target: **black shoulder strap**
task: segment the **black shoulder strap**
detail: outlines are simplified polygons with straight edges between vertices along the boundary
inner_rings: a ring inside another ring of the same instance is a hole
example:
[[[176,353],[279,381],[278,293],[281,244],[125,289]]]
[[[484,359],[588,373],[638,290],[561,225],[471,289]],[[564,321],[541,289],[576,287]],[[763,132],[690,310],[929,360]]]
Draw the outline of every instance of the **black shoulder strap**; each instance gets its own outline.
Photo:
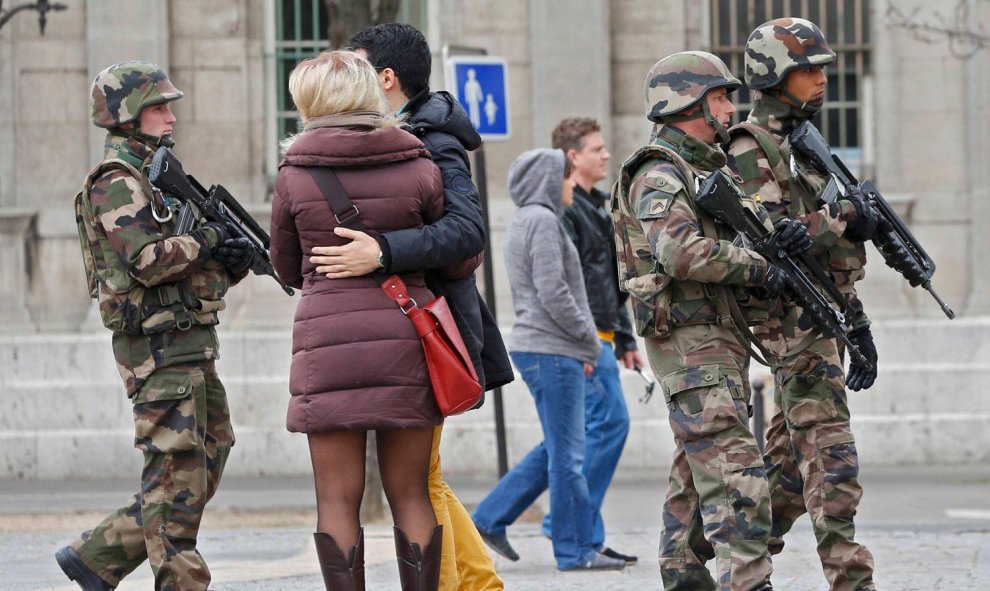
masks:
[[[313,167],[306,169],[317,184],[330,207],[338,224],[351,229],[361,231],[368,231],[360,216],[360,212],[350,199],[339,181],[338,177],[332,169],[327,167]]]
[[[307,170],[313,178],[330,207],[338,224],[349,229],[364,232],[369,232],[360,215],[360,211],[348,196],[341,184],[335,172],[330,167],[308,167]],[[379,270],[369,274],[379,283],[390,277]]]

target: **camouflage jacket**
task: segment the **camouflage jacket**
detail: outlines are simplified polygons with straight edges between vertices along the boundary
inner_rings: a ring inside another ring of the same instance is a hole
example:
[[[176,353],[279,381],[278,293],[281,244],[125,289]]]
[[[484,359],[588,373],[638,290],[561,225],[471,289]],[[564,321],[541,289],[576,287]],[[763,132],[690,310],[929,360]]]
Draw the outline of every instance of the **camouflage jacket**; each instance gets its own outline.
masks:
[[[705,235],[699,215],[707,215],[698,211],[694,204],[696,176],[705,175],[719,167],[719,163],[700,164],[696,157],[687,162],[680,154],[691,155],[681,147],[705,145],[672,128],[664,127],[653,144],[640,149],[624,163],[612,195],[612,214],[615,225],[620,287],[631,295],[637,334],[650,337],[663,336],[676,326],[717,323],[719,319],[712,285],[759,286],[767,273],[767,262],[758,253],[732,244],[736,234],[726,226],[717,226],[718,236]],[[733,295],[740,303],[750,322],[757,323],[766,319],[765,307],[760,314],[745,289],[734,289]],[[679,146],[668,140],[666,136],[685,139]],[[749,206],[756,207],[751,199]]]
[[[143,171],[154,153],[142,141],[111,134],[107,135],[105,159],[87,176],[86,185],[76,198],[76,217],[91,298],[97,298],[103,323],[113,332],[114,355],[129,396],[133,396],[157,368],[184,362],[217,358],[217,339],[213,327],[218,321],[217,313],[224,307],[223,296],[233,280],[225,268],[210,256],[218,238],[212,228],[198,229],[181,236],[172,236],[172,222],[158,220],[167,217],[171,202],[152,191]]]
[[[823,203],[819,196],[828,179],[816,171],[800,155],[791,153],[788,135],[792,118],[788,107],[774,97],[764,94],[758,100],[748,120],[730,130],[732,141],[728,150],[728,165],[742,180],[741,188],[748,195],[755,196],[766,209],[774,223],[786,218],[798,219],[807,225],[812,241],[812,252],[850,301],[852,327],[869,326],[869,321],[856,294],[855,283],[864,277],[866,258],[864,244],[846,239],[843,234],[848,224],[854,221],[855,209],[849,201],[843,199],[833,203]]]

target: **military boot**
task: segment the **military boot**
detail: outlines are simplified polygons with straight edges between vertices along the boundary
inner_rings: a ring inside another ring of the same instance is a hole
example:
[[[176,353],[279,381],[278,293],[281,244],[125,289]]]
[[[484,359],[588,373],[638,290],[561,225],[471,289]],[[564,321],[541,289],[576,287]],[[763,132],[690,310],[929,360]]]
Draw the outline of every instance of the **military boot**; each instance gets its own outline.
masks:
[[[76,551],[70,546],[66,546],[59,550],[55,555],[56,561],[66,576],[71,580],[77,583],[83,591],[113,591],[114,587],[107,583],[89,568],[82,560]]]
[[[325,588],[329,591],[365,591],[364,562],[364,549],[363,528],[360,528],[358,536],[357,544],[350,547],[346,555],[339,547],[333,538],[328,534],[321,532],[314,533],[314,538],[319,561],[324,580]]]
[[[429,542],[422,551],[418,543],[410,543],[403,531],[394,526],[394,536],[401,586],[402,591],[436,591],[439,587],[442,535],[442,525],[437,525],[432,534]]]

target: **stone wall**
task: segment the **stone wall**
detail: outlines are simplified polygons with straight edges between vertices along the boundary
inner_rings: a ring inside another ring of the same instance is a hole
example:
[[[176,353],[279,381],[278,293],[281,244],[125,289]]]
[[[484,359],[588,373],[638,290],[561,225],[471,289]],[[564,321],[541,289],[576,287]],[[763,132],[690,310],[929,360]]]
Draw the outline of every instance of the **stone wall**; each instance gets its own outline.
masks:
[[[70,10],[50,15],[45,37],[38,35],[36,18],[17,16],[0,33],[0,334],[0,398],[8,410],[0,424],[0,478],[51,478],[133,473],[140,458],[130,447],[130,411],[111,360],[108,336],[86,295],[70,202],[86,172],[102,154],[102,134],[89,124],[86,100],[93,75],[111,62],[141,57],[163,64],[187,97],[175,104],[177,151],[188,171],[206,184],[223,183],[267,227],[269,183],[274,171],[272,3],[261,0],[65,0]],[[967,61],[953,58],[945,46],[921,44],[903,31],[888,28],[876,9],[874,68],[867,107],[867,159],[879,185],[897,204],[940,267],[933,284],[963,318],[946,322],[927,294],[911,289],[873,253],[860,294],[877,323],[881,376],[876,389],[851,396],[862,453],[868,462],[909,463],[943,458],[953,461],[986,460],[989,413],[978,393],[988,377],[987,318],[990,313],[990,232],[990,191],[987,187],[990,85],[990,52],[982,51]],[[435,53],[433,88],[444,86],[439,53],[443,44],[480,47],[509,60],[513,137],[486,145],[496,306],[504,333],[512,326],[511,298],[501,258],[501,236],[514,208],[506,194],[505,175],[511,161],[525,149],[549,145],[549,132],[559,119],[578,114],[600,119],[612,155],[611,172],[649,136],[651,126],[643,116],[643,80],[650,65],[671,52],[706,46],[706,3],[665,0],[424,0],[429,8],[426,31]],[[309,470],[304,441],[283,431],[291,319],[297,299],[286,297],[269,278],[251,277],[231,292],[222,320],[222,374],[229,390],[239,442],[231,471],[244,474],[295,473]],[[661,398],[643,406],[634,401],[643,388],[635,374],[623,373],[634,426],[621,470],[658,470],[669,461],[670,435]],[[445,465],[452,471],[487,470],[495,464],[492,405],[449,422]],[[539,430],[525,386],[518,381],[505,391],[511,463],[539,439]],[[912,2],[923,10],[952,9],[954,1]],[[976,3],[975,22],[990,22],[990,3]]]

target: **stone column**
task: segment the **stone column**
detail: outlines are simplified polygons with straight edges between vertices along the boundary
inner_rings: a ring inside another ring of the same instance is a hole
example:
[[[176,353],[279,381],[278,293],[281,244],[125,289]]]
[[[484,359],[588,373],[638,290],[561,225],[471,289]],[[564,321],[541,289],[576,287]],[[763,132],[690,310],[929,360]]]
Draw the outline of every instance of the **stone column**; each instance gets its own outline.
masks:
[[[30,318],[27,307],[28,285],[28,269],[30,262],[28,241],[32,234],[38,211],[25,208],[0,208],[0,275],[3,279],[0,284],[0,333],[12,333],[21,334],[35,332],[35,327]]]
[[[550,133],[560,119],[573,116],[597,117],[607,144],[611,147],[611,58],[610,15],[609,4],[595,0],[551,1],[529,3],[531,59],[532,146],[550,146]]]
[[[986,160],[990,152],[990,144],[987,140],[987,135],[990,131],[990,117],[985,113],[990,103],[990,77],[986,74],[990,65],[990,50],[985,49],[969,60],[967,67],[967,93],[966,100],[968,169],[970,190],[970,238],[968,247],[969,293],[964,311],[969,316],[990,315],[990,269],[986,263],[990,253],[990,185],[990,175],[987,171]],[[986,16],[990,10],[983,9]],[[984,18],[977,22],[985,22]]]
[[[14,69],[12,45],[10,41],[11,31],[5,31],[0,38],[0,104],[5,106],[0,112],[0,208],[13,205],[15,201],[14,188],[16,183],[16,171],[14,149],[16,136],[14,126],[16,111],[8,106],[14,105]]]

